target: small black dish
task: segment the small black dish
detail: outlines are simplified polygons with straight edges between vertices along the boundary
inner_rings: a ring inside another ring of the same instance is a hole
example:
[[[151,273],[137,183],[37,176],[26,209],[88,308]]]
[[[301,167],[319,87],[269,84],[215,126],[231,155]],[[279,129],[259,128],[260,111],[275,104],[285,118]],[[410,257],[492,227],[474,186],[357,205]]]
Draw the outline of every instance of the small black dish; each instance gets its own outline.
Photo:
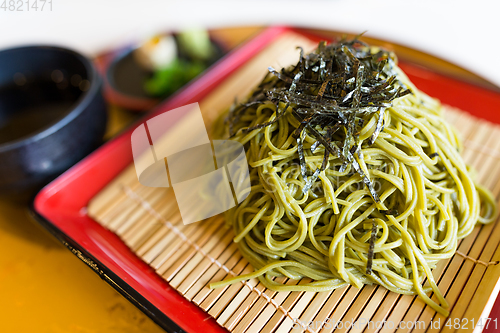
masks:
[[[135,47],[128,47],[105,56],[106,59],[100,59],[103,74],[105,81],[105,96],[110,103],[133,111],[148,111],[168,96],[159,97],[149,95],[144,89],[144,82],[153,76],[153,72],[144,68],[139,64],[134,56]],[[210,38],[214,51],[214,55],[208,63],[207,69],[214,63],[224,56],[227,51],[227,47],[221,42],[214,38]],[[190,59],[180,48],[177,55],[181,59]]]
[[[75,52],[64,48],[48,46],[27,46],[0,51],[0,196],[18,201],[25,201],[44,185],[84,157],[101,144],[106,126],[106,106],[101,93],[102,82],[90,60]]]

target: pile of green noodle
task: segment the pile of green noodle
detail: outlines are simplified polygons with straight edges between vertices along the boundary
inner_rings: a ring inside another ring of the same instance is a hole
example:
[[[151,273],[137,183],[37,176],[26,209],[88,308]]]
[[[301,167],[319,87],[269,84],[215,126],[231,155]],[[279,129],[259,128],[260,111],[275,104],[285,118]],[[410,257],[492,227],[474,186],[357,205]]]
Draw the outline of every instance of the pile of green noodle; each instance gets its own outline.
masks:
[[[360,172],[355,172],[352,162],[346,164],[341,155],[327,155],[327,165],[321,170],[326,147],[317,144],[314,136],[307,129],[301,130],[302,148],[293,132],[302,124],[291,112],[298,105],[263,97],[247,105],[242,113],[232,125],[233,138],[244,145],[249,166],[252,187],[249,196],[225,216],[236,234],[234,239],[243,255],[255,269],[254,273],[234,277],[210,285],[214,288],[257,277],[267,288],[277,291],[325,291],[350,285],[360,288],[366,284],[377,284],[399,294],[418,295],[430,306],[443,315],[447,315],[447,303],[437,286],[431,271],[440,260],[452,257],[457,249],[457,241],[471,233],[476,223],[487,223],[493,220],[496,214],[495,200],[489,192],[474,182],[460,155],[461,143],[454,130],[443,117],[441,104],[417,89],[398,67],[393,66],[399,85],[409,88],[413,93],[394,99],[384,112],[368,112],[357,116],[362,125],[356,135],[357,152],[353,156],[379,196],[375,201]],[[278,275],[294,280],[304,279],[298,284],[277,283],[275,279]],[[303,151],[304,160],[308,175],[305,180],[301,168],[299,149]],[[373,143],[369,142],[380,123],[385,124]],[[268,75],[261,84],[281,81],[272,75]],[[437,297],[437,303],[429,297],[431,291]],[[283,115],[276,121],[277,114],[284,111]],[[317,178],[311,178],[316,170]]]

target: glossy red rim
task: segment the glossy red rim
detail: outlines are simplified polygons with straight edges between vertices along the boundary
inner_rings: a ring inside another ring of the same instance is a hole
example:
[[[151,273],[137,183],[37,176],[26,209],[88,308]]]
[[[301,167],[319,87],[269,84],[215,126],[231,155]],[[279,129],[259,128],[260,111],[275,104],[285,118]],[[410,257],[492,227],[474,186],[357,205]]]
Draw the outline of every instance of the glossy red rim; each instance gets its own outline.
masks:
[[[164,328],[173,331],[177,326],[188,332],[226,332],[212,317],[182,296],[131,251],[124,244],[116,235],[101,226],[85,214],[85,208],[90,200],[132,162],[130,138],[134,126],[116,138],[107,143],[41,190],[33,201],[32,210],[42,224],[109,283]],[[468,83],[444,76],[424,68],[407,63],[400,63],[401,67],[419,88],[447,104],[463,109],[475,115],[496,123],[500,123],[500,114],[496,110],[500,104],[500,94]],[[248,61],[285,32],[292,30],[317,41],[319,38],[289,27],[270,27],[249,42],[229,54],[202,76],[171,98],[163,103],[146,117],[149,118],[168,110],[198,101],[209,93],[237,69]],[[497,299],[491,314],[496,318],[500,313],[500,304]]]

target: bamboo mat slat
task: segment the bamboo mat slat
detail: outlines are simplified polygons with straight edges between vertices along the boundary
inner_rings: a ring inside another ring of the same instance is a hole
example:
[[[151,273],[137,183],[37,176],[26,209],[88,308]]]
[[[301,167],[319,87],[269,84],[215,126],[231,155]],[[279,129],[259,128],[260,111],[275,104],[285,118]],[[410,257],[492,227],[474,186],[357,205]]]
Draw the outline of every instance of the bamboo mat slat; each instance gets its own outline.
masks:
[[[95,197],[88,206],[88,214],[104,227],[116,233],[134,253],[150,266],[181,294],[215,318],[218,323],[232,332],[332,332],[335,322],[356,322],[356,326],[338,328],[335,332],[405,332],[409,330],[385,326],[381,329],[374,326],[375,322],[424,322],[424,326],[414,328],[413,332],[452,332],[455,328],[444,326],[447,320],[477,319],[487,316],[498,292],[500,272],[500,228],[497,223],[476,227],[468,237],[460,241],[457,253],[450,259],[439,263],[432,273],[450,305],[450,316],[445,318],[435,312],[417,297],[405,296],[390,292],[379,286],[366,286],[361,289],[347,287],[324,293],[300,292],[274,292],[267,289],[255,279],[214,290],[208,288],[209,284],[227,277],[247,273],[253,270],[232,241],[232,231],[225,227],[222,216],[212,217],[207,221],[186,225],[182,223],[173,192],[169,189],[144,187],[138,181],[132,164]],[[314,44],[304,37],[289,31],[267,47],[199,103],[207,127],[214,123],[220,112],[230,106],[236,96],[240,100],[261,80],[268,66],[279,68],[296,61],[298,53],[296,46],[312,49]],[[458,130],[463,140],[465,161],[477,172],[476,180],[491,189],[497,199],[500,194],[500,127],[453,108],[447,108],[445,116]],[[279,277],[280,282],[293,285],[301,282]],[[430,322],[439,320],[441,329],[429,327]],[[299,327],[301,323],[312,323],[307,328]],[[463,331],[473,331],[470,325]]]

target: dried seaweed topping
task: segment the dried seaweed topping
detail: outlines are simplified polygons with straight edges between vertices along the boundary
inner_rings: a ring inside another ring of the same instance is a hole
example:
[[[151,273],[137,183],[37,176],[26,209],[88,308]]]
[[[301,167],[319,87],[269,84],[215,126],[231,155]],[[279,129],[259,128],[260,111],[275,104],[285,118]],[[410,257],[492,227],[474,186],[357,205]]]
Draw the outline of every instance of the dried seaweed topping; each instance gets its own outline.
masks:
[[[397,210],[391,209],[387,210],[379,210],[380,213],[384,215],[398,215],[398,214]]]
[[[246,104],[230,109],[229,120],[230,136],[234,135],[233,131],[234,125],[240,118],[245,109],[251,105],[272,101],[277,107],[276,116],[273,121],[257,125],[242,131],[247,132],[273,124],[288,111],[301,123],[293,134],[297,141],[302,176],[306,184],[303,188],[304,194],[309,190],[319,174],[327,165],[328,155],[337,156],[342,162],[341,171],[345,170],[349,164],[360,175],[374,200],[379,203],[378,196],[371,181],[360,166],[359,161],[363,159],[359,145],[358,135],[365,122],[364,115],[378,113],[376,128],[367,143],[373,144],[384,126],[384,111],[392,105],[392,101],[411,92],[397,77],[394,57],[390,52],[369,47],[357,38],[350,40],[343,39],[335,43],[320,42],[316,50],[306,55],[300,46],[300,57],[296,65],[279,70],[269,67],[269,73],[250,97]],[[306,170],[303,142],[304,131],[317,140],[311,149],[312,153],[322,144],[325,149],[323,163],[309,179]],[[286,107],[280,109],[280,103],[284,103]]]
[[[435,152],[429,155],[430,158],[438,157],[439,155],[439,153],[437,152]]]

